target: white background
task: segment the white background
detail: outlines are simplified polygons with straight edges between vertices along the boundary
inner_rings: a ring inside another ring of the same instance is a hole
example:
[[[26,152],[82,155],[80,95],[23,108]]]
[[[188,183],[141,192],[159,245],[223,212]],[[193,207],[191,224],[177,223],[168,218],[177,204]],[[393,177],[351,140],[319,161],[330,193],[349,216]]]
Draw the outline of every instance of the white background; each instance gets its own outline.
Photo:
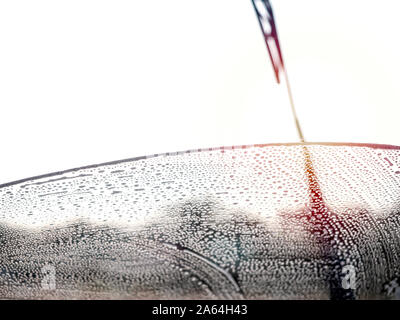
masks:
[[[256,17],[250,0],[155,0],[151,1],[91,0],[29,0],[0,1],[0,183],[79,166],[156,153],[197,148],[247,144],[298,141],[284,88],[276,84]],[[400,94],[398,78],[400,69],[399,20],[400,5],[398,1],[338,0],[332,1],[310,0],[272,0],[279,34],[299,116],[307,141],[358,142],[400,144],[400,134],[398,127]]]

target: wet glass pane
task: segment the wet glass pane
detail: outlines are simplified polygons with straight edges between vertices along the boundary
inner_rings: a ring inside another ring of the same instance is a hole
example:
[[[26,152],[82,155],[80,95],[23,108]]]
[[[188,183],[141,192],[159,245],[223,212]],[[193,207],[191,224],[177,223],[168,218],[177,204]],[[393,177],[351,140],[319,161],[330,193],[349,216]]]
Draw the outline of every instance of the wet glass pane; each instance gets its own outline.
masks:
[[[144,157],[50,174],[0,186],[0,298],[158,298],[177,299],[200,298],[204,299],[239,298],[259,299],[392,298],[400,297],[400,147],[380,145],[289,144],[285,145],[261,145],[197,150]]]

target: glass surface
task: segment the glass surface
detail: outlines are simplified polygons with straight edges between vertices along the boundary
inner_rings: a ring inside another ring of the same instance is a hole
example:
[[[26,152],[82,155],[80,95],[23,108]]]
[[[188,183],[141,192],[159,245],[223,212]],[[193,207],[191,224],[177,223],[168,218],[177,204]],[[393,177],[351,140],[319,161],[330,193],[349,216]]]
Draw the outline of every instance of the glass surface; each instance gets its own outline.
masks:
[[[2,249],[0,253],[0,298],[97,298],[234,299],[245,298],[254,299],[399,298],[400,248],[400,147],[380,145],[334,144],[275,144],[205,149],[136,158],[45,175],[0,186],[0,236]]]

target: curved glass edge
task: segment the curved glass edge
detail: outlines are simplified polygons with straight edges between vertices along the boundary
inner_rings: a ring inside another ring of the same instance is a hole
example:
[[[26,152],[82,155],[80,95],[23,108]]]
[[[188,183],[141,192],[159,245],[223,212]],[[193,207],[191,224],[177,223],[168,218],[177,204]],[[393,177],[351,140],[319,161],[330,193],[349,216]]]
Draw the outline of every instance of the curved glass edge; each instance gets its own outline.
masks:
[[[334,142],[307,142],[303,143],[299,142],[295,142],[291,143],[279,143],[257,144],[248,145],[228,146],[205,148],[191,149],[182,151],[162,153],[123,159],[106,162],[68,169],[21,179],[5,183],[0,185],[0,189],[25,182],[64,174],[81,170],[95,168],[103,166],[113,165],[128,162],[163,156],[171,156],[189,153],[224,150],[247,149],[258,147],[289,146],[330,146],[361,147],[379,149],[387,149],[400,150],[400,146],[384,144],[362,143]]]

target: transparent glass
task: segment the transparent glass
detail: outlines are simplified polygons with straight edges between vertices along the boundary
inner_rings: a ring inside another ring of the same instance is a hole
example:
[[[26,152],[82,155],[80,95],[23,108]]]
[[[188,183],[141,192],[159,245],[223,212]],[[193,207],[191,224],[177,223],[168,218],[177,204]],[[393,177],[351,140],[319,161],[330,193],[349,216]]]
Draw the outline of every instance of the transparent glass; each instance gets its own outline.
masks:
[[[18,181],[0,186],[0,271],[0,298],[56,299],[87,298],[241,299],[351,299],[400,298],[400,147],[384,145],[352,144],[311,144],[276,144],[215,148],[148,156],[64,171]]]

